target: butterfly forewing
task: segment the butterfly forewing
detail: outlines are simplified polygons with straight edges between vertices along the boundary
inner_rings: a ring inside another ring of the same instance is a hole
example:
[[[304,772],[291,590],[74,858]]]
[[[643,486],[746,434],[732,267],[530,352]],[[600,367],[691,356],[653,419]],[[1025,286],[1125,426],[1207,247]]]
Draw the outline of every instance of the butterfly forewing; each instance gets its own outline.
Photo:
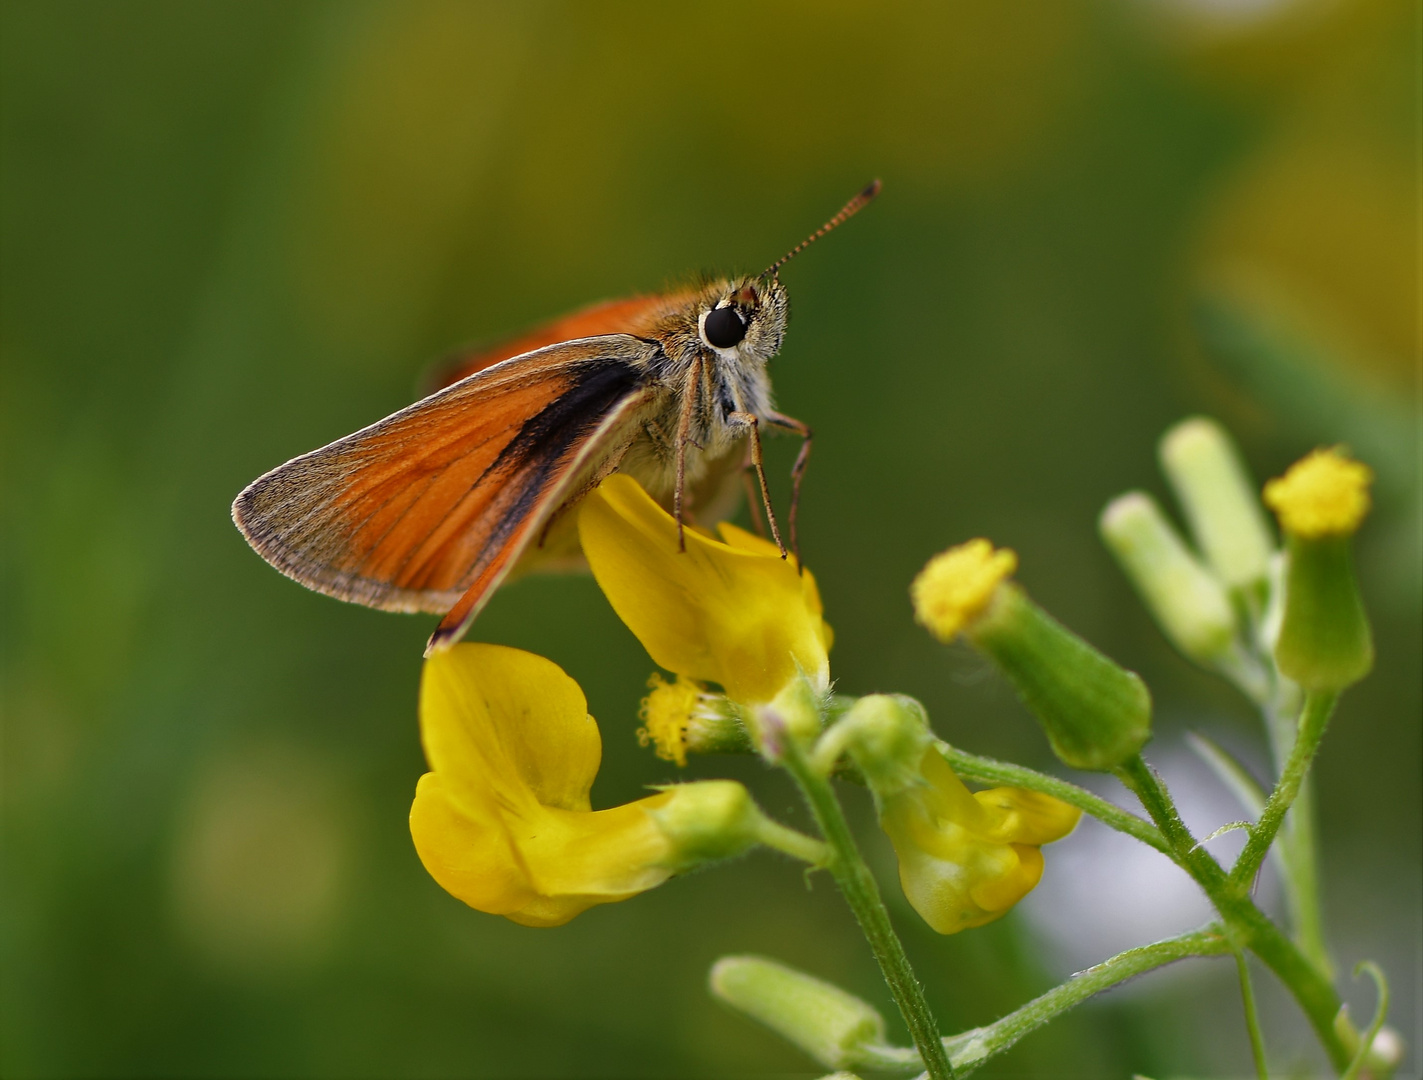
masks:
[[[253,547],[279,570],[314,590],[386,610],[446,612],[457,605],[477,610],[555,510],[618,445],[628,420],[647,395],[646,374],[654,346],[628,335],[609,335],[558,344],[499,362],[363,430],[289,462],[255,481],[234,502],[233,516]]]

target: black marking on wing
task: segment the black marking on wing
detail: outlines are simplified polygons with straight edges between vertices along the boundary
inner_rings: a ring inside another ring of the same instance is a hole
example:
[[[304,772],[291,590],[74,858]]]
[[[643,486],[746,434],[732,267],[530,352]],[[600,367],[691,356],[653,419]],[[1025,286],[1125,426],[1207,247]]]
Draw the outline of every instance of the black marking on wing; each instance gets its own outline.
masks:
[[[504,469],[511,476],[531,472],[528,481],[519,485],[520,497],[505,508],[498,525],[490,534],[488,541],[468,576],[473,578],[542,501],[545,494],[558,480],[562,463],[582,440],[590,435],[621,400],[640,386],[644,375],[631,364],[604,358],[581,365],[576,385],[527,421],[486,472],[497,476]]]

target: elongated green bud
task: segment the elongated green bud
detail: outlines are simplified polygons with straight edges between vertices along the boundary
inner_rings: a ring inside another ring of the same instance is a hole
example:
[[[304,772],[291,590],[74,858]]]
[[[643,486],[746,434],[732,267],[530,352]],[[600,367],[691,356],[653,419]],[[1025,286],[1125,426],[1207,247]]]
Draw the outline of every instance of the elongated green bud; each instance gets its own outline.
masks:
[[[959,633],[992,658],[1042,725],[1057,756],[1068,765],[1085,770],[1108,771],[1136,755],[1150,737],[1151,698],[1143,682],[1052,619],[1007,579],[1016,567],[1016,555],[1007,549],[995,551],[987,540],[974,540],[933,558],[910,587],[918,618],[941,640],[949,641]]]
[[[1350,541],[1369,509],[1370,470],[1337,450],[1318,450],[1290,468],[1284,476],[1266,484],[1264,499],[1276,512],[1287,537],[1284,616],[1274,651],[1279,670],[1309,691],[1339,691],[1364,677],[1373,665],[1373,648],[1370,629],[1352,567]]]
[[[1151,497],[1138,491],[1120,496],[1105,508],[1098,523],[1101,534],[1164,633],[1183,654],[1206,665],[1229,650],[1236,634],[1236,618],[1223,585],[1195,557]]]
[[[1208,418],[1196,417],[1177,424],[1163,436],[1159,449],[1160,462],[1183,509],[1192,534],[1211,567],[1229,588],[1244,588],[1263,581],[1274,546],[1256,491],[1231,439],[1220,425]]]
[[[716,961],[710,972],[710,989],[716,997],[774,1030],[827,1068],[840,1069],[859,1062],[861,1048],[885,1043],[885,1021],[871,1005],[833,985],[779,963],[755,956],[729,956]]]

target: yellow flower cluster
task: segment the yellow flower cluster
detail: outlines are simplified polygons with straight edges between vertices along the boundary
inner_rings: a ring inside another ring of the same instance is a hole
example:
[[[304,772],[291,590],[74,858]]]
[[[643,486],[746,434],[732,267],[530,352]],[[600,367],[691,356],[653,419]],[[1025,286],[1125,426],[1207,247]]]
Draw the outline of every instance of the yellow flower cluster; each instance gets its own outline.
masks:
[[[593,811],[588,795],[600,761],[600,736],[578,685],[548,660],[513,649],[471,644],[433,655],[426,664],[421,693],[421,733],[431,771],[419,781],[410,826],[422,863],[444,888],[473,907],[533,926],[557,926],[594,905],[625,899],[693,866],[765,843],[814,863],[824,859],[824,846],[765,819],[740,784],[718,780],[676,785],[622,806]],[[680,552],[675,521],[630,478],[614,474],[585,498],[578,522],[582,550],[613,608],[675,682],[654,675],[639,735],[668,760],[684,765],[693,728],[712,745],[731,727],[746,745],[737,716],[781,713],[809,695],[812,730],[787,726],[790,738],[819,738],[819,703],[830,690],[828,653],[832,640],[813,575],[781,556],[775,545],[724,523],[718,537],[690,529]],[[997,918],[1036,884],[1043,866],[1038,846],[1070,832],[1079,812],[1054,800],[1009,788],[971,794],[932,747],[919,754],[928,730],[918,722],[905,765],[914,781],[880,800],[881,820],[899,856],[905,894],[936,930],[948,933]],[[959,590],[953,603],[965,611],[984,604],[1015,559],[981,541],[966,546],[977,589]]]

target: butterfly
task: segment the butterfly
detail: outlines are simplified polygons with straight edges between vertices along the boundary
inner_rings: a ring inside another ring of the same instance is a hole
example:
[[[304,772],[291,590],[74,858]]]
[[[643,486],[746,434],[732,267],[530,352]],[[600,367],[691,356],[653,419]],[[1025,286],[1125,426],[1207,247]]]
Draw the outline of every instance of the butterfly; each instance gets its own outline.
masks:
[[[680,532],[693,513],[711,520],[729,513],[753,469],[773,539],[786,555],[768,492],[761,452],[762,426],[800,435],[789,515],[791,546],[795,550],[799,493],[811,443],[811,428],[775,410],[766,366],[782,345],[789,305],[778,271],[790,258],[869,204],[881,187],[877,180],[852,198],[836,215],[760,275],[731,277],[659,294],[603,303],[573,313],[505,344],[457,359],[432,394],[365,428],[285,463],[251,482],[232,503],[233,520],[254,550],[281,573],[320,593],[383,610],[442,614],[425,653],[447,648],[461,638],[497,588],[512,574],[580,565],[573,506],[614,469],[630,474],[676,516]]]

